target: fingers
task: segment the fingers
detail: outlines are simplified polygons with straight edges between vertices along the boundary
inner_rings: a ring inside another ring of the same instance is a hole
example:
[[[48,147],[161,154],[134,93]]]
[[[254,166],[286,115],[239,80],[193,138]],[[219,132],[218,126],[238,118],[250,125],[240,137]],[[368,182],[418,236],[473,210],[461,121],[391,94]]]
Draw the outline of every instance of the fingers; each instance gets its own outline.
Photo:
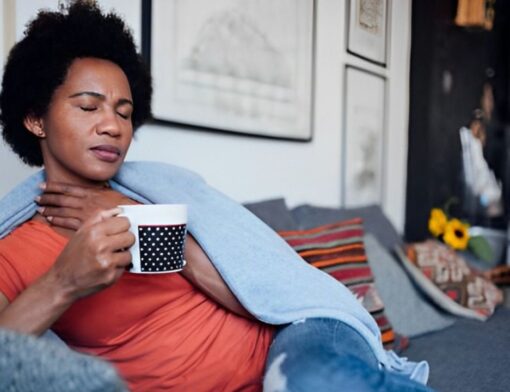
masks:
[[[44,190],[45,193],[55,193],[78,197],[83,197],[87,194],[84,188],[78,186],[60,182],[48,181],[41,184],[40,188]]]
[[[38,207],[37,210],[40,214],[46,217],[61,217],[74,218],[78,219],[79,213],[78,215],[78,210],[72,208],[62,207]]]
[[[123,251],[121,252],[116,252],[112,257],[112,263],[115,267],[124,271],[126,267],[130,265],[132,260],[131,255],[128,251]]]
[[[39,207],[38,212],[48,220],[53,225],[77,231],[83,224],[81,215],[80,214],[80,210],[71,208],[59,207]],[[118,214],[122,211],[116,207],[115,209],[107,210],[100,212],[90,218],[89,222],[89,226],[106,220]],[[115,234],[129,229],[129,223],[123,222],[128,219],[125,217],[116,231],[116,228],[120,223],[116,220],[113,224],[112,228],[106,234]]]
[[[113,236],[121,233],[129,231],[130,225],[129,220],[125,217],[120,217],[116,216],[103,220],[101,224],[102,229],[105,235],[109,236]]]
[[[42,206],[54,206],[61,207],[76,208],[74,209],[80,208],[82,203],[81,198],[72,195],[49,193],[44,193],[35,198],[38,204]]]
[[[36,198],[37,203],[44,206],[52,206],[78,208],[81,207],[82,201],[80,200],[86,197],[93,190],[78,186],[60,182],[48,181],[40,185],[40,187],[44,192]]]
[[[55,216],[49,216],[45,218],[53,225],[59,227],[70,229],[75,231],[79,229],[80,228],[82,223],[79,219],[73,218],[64,218]]]
[[[103,285],[107,287],[115,283],[130,266],[131,264],[131,256],[129,252],[125,251],[116,253],[109,259],[102,259],[98,260],[105,274],[104,276],[105,278]]]
[[[101,238],[105,236],[108,237],[108,241],[112,240],[113,236],[123,233],[127,233],[131,225],[130,224],[128,218],[121,216],[116,216],[123,211],[119,208],[113,208],[109,210],[104,210],[92,215],[92,217],[82,225],[80,229],[85,230],[92,230],[97,239]]]
[[[121,208],[116,207],[116,208],[105,210],[103,210],[93,215],[92,216],[91,218],[87,220],[86,225],[87,226],[98,224],[104,221],[106,222],[111,218],[115,217],[122,212]],[[127,220],[127,218],[118,217],[122,220]],[[128,223],[128,229],[129,227],[129,220]],[[115,233],[110,233],[113,234]]]
[[[122,233],[111,236],[108,239],[110,242],[111,249],[115,252],[122,252],[127,249],[134,245],[135,241],[135,236],[131,232],[127,231]]]

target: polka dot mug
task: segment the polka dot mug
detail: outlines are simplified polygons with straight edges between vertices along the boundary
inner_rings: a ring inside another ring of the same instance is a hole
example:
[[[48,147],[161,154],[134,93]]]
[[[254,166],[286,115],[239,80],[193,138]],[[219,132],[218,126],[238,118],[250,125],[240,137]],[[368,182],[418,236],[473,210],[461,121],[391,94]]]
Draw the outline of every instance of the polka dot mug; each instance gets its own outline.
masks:
[[[132,266],[129,271],[133,273],[163,273],[176,272],[182,270],[186,263],[184,259],[184,249],[186,236],[187,206],[183,204],[156,204],[152,205],[119,205],[123,212],[118,216],[124,216],[128,218],[131,224],[130,231],[134,234],[136,239],[135,243],[130,249],[132,257]]]

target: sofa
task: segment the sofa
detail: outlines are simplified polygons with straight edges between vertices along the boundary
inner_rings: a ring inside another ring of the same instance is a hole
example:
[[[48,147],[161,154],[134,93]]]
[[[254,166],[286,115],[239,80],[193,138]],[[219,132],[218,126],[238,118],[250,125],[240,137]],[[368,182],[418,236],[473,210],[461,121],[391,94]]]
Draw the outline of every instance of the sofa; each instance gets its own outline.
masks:
[[[428,385],[437,391],[452,392],[477,392],[484,391],[497,392],[510,391],[510,306],[507,296],[504,303],[496,308],[494,314],[485,321],[457,317],[444,311],[432,302],[415,283],[406,272],[394,251],[396,247],[404,245],[403,239],[398,235],[397,231],[379,207],[374,205],[360,208],[344,209],[318,207],[310,205],[302,205],[292,209],[288,209],[283,199],[274,199],[246,205],[252,212],[277,231],[308,229],[360,217],[363,221],[365,250],[374,275],[375,284],[382,298],[389,319],[395,331],[409,337],[409,346],[398,353],[412,360],[428,360],[431,369]],[[506,287],[505,294],[510,291]]]
[[[328,208],[304,205],[289,210],[284,199],[279,198],[244,205],[248,209],[281,235],[355,219],[362,222],[364,232],[363,243],[375,286],[384,304],[385,315],[397,337],[393,342],[395,351],[411,360],[427,360],[431,368],[429,386],[438,391],[452,392],[487,391],[496,392],[510,390],[510,373],[507,368],[510,364],[510,311],[508,304],[499,306],[486,322],[457,317],[442,310],[428,298],[410,277],[392,250],[405,244],[378,205],[349,209]],[[6,330],[0,330],[0,391],[124,391],[125,386],[111,365],[92,357],[73,352],[50,332],[41,338],[20,335]]]

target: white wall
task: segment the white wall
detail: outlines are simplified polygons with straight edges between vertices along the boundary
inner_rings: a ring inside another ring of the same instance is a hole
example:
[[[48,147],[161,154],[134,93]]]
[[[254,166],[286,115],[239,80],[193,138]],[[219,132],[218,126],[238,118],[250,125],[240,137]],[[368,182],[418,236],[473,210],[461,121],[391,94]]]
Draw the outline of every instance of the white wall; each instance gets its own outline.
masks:
[[[303,202],[326,206],[339,206],[341,196],[342,106],[343,71],[345,64],[356,65],[387,77],[389,86],[387,128],[386,194],[383,207],[396,226],[401,230],[404,220],[407,152],[408,88],[411,5],[409,0],[392,0],[390,59],[387,68],[378,67],[346,53],[345,46],[346,2],[337,0],[316,0],[316,43],[313,140],[309,143],[290,142],[179,129],[153,125],[141,127],[137,134],[127,159],[141,159],[160,160],[187,167],[201,174],[211,184],[241,202],[258,200],[275,197],[285,197],[290,208]],[[0,188],[0,196],[4,195],[14,184],[26,176],[27,171],[5,147],[0,147],[0,162],[2,169]],[[102,0],[101,4],[108,8],[114,5],[132,26],[138,41],[140,33],[138,1]],[[18,15],[30,14],[35,3],[50,6],[56,4],[56,0],[16,0]],[[0,42],[6,33],[0,29]]]

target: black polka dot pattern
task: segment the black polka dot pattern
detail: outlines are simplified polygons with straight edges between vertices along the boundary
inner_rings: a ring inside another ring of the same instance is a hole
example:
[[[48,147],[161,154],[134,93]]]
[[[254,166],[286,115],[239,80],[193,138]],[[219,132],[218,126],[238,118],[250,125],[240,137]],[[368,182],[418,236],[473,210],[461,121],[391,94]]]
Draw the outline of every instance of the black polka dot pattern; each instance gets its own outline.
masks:
[[[161,272],[179,270],[183,268],[184,264],[183,252],[186,232],[186,224],[182,225],[152,225],[138,226],[138,232],[139,236],[141,269],[142,272]]]

